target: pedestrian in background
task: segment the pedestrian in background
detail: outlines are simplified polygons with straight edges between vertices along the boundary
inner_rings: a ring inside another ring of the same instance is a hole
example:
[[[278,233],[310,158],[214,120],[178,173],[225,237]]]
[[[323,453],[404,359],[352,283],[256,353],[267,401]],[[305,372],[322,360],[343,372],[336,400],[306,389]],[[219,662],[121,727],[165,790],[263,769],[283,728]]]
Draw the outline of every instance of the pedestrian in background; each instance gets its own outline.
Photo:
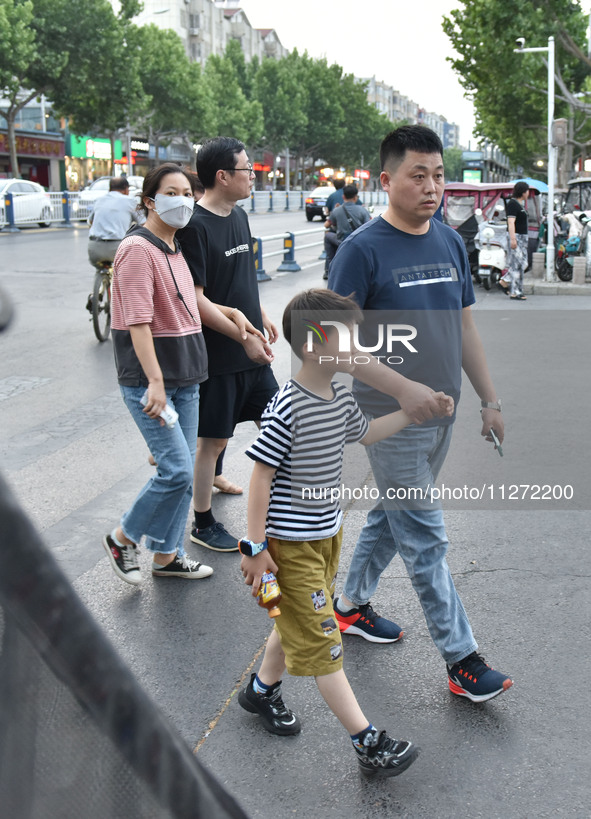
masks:
[[[336,207],[330,212],[325,224],[327,230],[324,237],[325,263],[324,279],[328,279],[329,268],[339,246],[344,239],[360,226],[371,219],[369,212],[361,205],[357,204],[358,198],[358,188],[352,184],[343,187],[343,201],[341,205]]]
[[[94,266],[104,261],[113,261],[120,244],[132,224],[138,224],[143,220],[139,212],[137,199],[129,197],[129,183],[126,177],[112,177],[109,182],[109,192],[104,196],[97,199],[93,209],[87,220],[90,227],[89,233],[88,252],[90,262]]]
[[[506,212],[510,246],[508,261],[508,276],[510,280],[510,298],[516,300],[525,300],[527,296],[523,295],[523,280],[524,272],[528,264],[528,216],[526,207],[529,196],[529,185],[524,181],[518,181],[514,186],[512,197],[506,205]]]
[[[328,196],[325,206],[329,215],[334,209],[342,204],[344,197],[345,177],[340,177],[333,180],[333,186],[336,190]]]

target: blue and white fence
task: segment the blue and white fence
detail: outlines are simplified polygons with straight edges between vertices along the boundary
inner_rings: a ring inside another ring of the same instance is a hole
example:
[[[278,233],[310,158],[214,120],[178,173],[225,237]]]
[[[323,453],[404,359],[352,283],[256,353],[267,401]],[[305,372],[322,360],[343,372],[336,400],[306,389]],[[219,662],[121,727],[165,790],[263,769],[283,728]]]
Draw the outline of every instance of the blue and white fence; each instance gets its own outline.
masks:
[[[20,227],[57,225],[63,227],[71,227],[77,222],[86,222],[95,202],[85,199],[85,191],[75,192],[64,192],[50,192],[33,197],[27,194],[6,194],[0,198],[0,230],[18,232]],[[254,191],[249,198],[242,200],[239,204],[252,214],[304,211],[306,199],[310,192],[302,191]],[[384,191],[365,192],[360,195],[365,206],[387,205],[387,197]]]
[[[240,200],[239,204],[252,213],[265,213],[304,210],[306,198],[310,195],[311,191],[253,191],[248,199]],[[387,195],[385,191],[361,191],[359,197],[365,207],[380,205],[387,205]]]

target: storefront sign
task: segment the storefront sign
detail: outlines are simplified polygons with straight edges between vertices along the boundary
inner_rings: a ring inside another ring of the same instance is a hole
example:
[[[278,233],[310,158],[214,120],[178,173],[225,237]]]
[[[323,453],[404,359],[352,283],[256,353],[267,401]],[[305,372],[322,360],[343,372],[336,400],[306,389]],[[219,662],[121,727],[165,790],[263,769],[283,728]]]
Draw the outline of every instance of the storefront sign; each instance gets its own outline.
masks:
[[[16,135],[16,153],[20,157],[63,158],[64,156],[64,144],[62,140],[52,140],[21,135]],[[7,134],[0,132],[0,154],[9,154],[9,147]]]
[[[88,136],[83,136],[69,135],[70,147],[70,151],[68,155],[75,158],[86,159],[111,160],[111,144],[110,140],[102,138],[95,138]],[[122,149],[121,140],[115,140],[115,159],[121,159],[122,155]]]

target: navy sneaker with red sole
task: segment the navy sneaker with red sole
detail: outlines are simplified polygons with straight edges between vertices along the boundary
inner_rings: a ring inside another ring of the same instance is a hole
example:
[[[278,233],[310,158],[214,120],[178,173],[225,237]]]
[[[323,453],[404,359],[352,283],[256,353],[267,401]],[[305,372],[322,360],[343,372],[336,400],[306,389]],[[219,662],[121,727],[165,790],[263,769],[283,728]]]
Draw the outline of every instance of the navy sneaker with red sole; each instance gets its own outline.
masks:
[[[374,611],[369,602],[351,610],[344,614],[339,611],[337,598],[334,607],[335,614],[341,633],[351,635],[361,636],[368,641],[378,643],[392,643],[401,639],[404,632],[396,623],[380,616]]]
[[[505,692],[513,685],[513,681],[507,676],[491,668],[477,652],[474,652],[459,662],[447,667],[449,689],[455,695],[467,698],[473,702],[485,702]]]

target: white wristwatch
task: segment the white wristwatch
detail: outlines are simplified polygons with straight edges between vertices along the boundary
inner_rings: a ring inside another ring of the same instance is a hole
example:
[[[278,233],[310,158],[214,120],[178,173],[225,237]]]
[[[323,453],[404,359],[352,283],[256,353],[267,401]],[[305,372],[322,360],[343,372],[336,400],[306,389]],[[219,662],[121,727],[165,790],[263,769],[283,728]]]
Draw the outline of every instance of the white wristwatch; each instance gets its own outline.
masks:
[[[493,409],[501,412],[502,408],[501,401],[500,399],[496,402],[489,402],[481,401],[481,405],[482,409]]]

